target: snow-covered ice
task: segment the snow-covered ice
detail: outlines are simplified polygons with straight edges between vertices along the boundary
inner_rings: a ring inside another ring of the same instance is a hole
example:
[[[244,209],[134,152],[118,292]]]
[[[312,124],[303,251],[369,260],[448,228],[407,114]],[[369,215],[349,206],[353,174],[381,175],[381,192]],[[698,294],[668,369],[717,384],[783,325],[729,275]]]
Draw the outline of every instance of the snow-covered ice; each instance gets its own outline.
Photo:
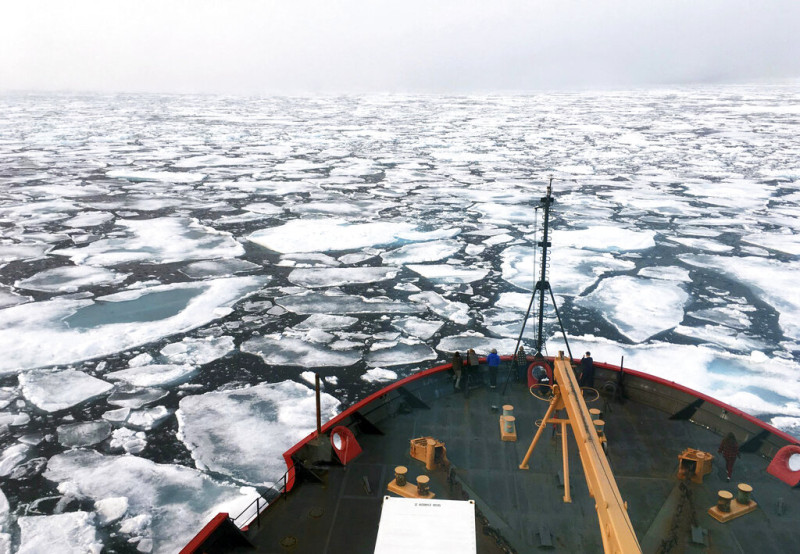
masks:
[[[689,297],[687,292],[679,286],[670,282],[626,276],[603,279],[595,290],[577,300],[580,305],[596,310],[605,319],[615,326],[622,334],[635,342],[641,342],[663,331],[674,328],[684,320],[684,307]]]
[[[189,380],[197,371],[196,366],[188,365],[162,364],[153,364],[133,367],[128,369],[105,373],[104,378],[113,381],[121,380],[139,387],[168,387],[176,385]]]
[[[333,287],[342,285],[371,283],[393,279],[400,270],[396,268],[372,267],[356,267],[354,268],[295,269],[288,276],[288,280],[297,285],[310,288]]]
[[[488,273],[488,269],[480,269],[464,267],[458,267],[447,264],[410,264],[405,267],[425,278],[437,283],[472,283],[484,279]]]
[[[196,221],[178,218],[165,217],[147,220],[117,220],[114,224],[122,229],[122,237],[97,240],[85,247],[56,250],[52,254],[69,257],[76,265],[84,264],[99,266],[112,266],[130,262],[165,263],[188,260],[219,258],[233,258],[244,254],[244,247],[234,240],[229,233],[221,232],[200,224]]]
[[[15,306],[0,311],[0,347],[5,354],[0,361],[0,374],[28,368],[71,363],[86,359],[104,356],[156,340],[167,335],[188,331],[227,314],[234,303],[261,288],[265,279],[253,276],[221,279],[192,283],[180,283],[129,290],[93,300],[58,299]],[[44,343],[50,348],[40,348]]]
[[[382,368],[376,367],[368,370],[361,377],[362,380],[370,383],[394,381],[399,377],[396,372]]]
[[[361,360],[361,354],[356,352],[339,352],[296,338],[276,335],[272,336],[255,337],[243,343],[240,347],[242,351],[260,356],[269,365],[283,365],[305,367],[344,367],[352,365]]]
[[[52,372],[46,372],[32,371],[19,374],[19,381],[22,393],[26,400],[39,409],[46,412],[55,412],[67,409],[108,393],[114,388],[112,384],[79,371],[69,369]]]
[[[22,289],[49,292],[73,292],[83,288],[92,286],[120,284],[126,280],[129,274],[116,272],[112,270],[87,266],[66,266],[43,271],[23,280],[18,281],[15,286]]]
[[[79,511],[61,514],[45,516],[28,516],[20,517],[18,521],[21,533],[18,554],[40,554],[46,552],[57,552],[67,554],[99,554],[102,550],[102,544],[96,535],[95,517],[93,513]]]
[[[444,323],[440,321],[435,321],[427,320],[417,317],[406,317],[393,320],[392,325],[396,328],[411,336],[424,340],[430,339],[442,327]]]
[[[270,250],[283,253],[302,252],[322,252],[352,250],[372,246],[396,244],[401,241],[422,241],[438,239],[457,234],[459,230],[423,232],[416,231],[416,225],[404,222],[382,222],[352,223],[347,220],[334,218],[326,219],[309,219],[294,219],[279,227],[268,228],[251,234],[247,239]]]
[[[266,383],[243,388],[184,397],[176,414],[180,425],[179,436],[190,450],[198,466],[253,484],[269,484],[280,478],[287,469],[281,454],[315,428],[316,415],[314,390],[291,380],[278,383]],[[340,403],[327,393],[322,393],[322,420],[327,420],[337,413]]]
[[[419,305],[406,303],[386,298],[367,298],[360,296],[341,294],[313,293],[301,294],[303,295],[277,297],[274,302],[290,311],[299,314],[359,314],[380,313],[407,314],[423,312],[425,308]]]
[[[111,435],[112,429],[111,424],[106,421],[93,421],[91,422],[72,423],[61,425],[57,428],[59,443],[67,447],[82,447],[95,445],[105,440]]]
[[[409,342],[399,342],[393,346],[372,351],[367,354],[366,359],[367,364],[372,367],[401,365],[410,364],[415,364],[436,359],[437,355],[431,347],[425,344]]]
[[[244,496],[239,487],[219,483],[196,470],[175,465],[159,464],[133,455],[108,456],[89,450],[75,450],[51,457],[44,477],[95,501],[116,497],[128,498],[128,517],[155,514],[153,508],[158,506],[157,517],[152,517],[148,530],[154,542],[154,551],[161,553],[174,552],[183,547],[196,529],[201,529],[206,522],[222,508],[228,508],[231,513],[238,514],[256,497],[254,491]],[[84,554],[88,550],[76,550]],[[44,520],[41,526],[48,526]],[[49,525],[55,530],[57,526]]]

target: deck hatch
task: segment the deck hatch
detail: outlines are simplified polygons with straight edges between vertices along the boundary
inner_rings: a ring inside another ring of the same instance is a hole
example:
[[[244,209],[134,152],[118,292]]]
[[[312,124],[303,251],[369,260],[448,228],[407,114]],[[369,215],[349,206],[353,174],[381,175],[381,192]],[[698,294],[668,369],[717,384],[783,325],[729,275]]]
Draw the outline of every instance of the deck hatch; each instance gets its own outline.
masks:
[[[472,554],[477,552],[475,513],[475,505],[473,501],[442,500],[436,499],[427,500],[400,498],[385,496],[383,505],[375,550],[375,554],[405,554],[412,551],[418,554],[449,552],[456,552],[460,554]]]

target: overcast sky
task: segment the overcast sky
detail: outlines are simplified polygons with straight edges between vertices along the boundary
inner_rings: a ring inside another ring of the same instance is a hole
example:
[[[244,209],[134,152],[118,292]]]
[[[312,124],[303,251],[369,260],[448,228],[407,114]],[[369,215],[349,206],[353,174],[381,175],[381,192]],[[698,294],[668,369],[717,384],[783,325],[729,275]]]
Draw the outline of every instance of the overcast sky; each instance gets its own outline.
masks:
[[[800,0],[529,0],[525,1],[375,0],[136,0],[3,0],[0,10],[0,90],[78,90],[253,93],[359,92],[388,91],[471,92],[654,86],[691,83],[777,81],[800,78]]]

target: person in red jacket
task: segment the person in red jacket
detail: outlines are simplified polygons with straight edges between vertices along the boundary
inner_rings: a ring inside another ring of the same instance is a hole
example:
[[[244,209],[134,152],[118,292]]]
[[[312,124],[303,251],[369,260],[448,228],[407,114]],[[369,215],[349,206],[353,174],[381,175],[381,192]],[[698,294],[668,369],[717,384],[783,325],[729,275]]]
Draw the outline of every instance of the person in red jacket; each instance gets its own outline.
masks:
[[[727,481],[730,481],[732,474],[734,463],[737,458],[741,456],[738,443],[733,433],[729,432],[723,439],[717,451],[721,453],[726,463],[727,477]]]

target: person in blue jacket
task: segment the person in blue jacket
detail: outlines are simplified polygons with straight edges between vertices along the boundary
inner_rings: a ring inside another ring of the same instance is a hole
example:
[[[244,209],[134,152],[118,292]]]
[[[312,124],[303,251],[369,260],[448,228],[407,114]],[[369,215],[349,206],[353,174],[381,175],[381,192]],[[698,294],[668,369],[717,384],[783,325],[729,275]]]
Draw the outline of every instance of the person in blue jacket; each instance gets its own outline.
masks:
[[[501,361],[496,349],[492,349],[490,354],[487,356],[486,360],[489,370],[490,388],[495,390],[496,386],[497,375],[499,367]]]

